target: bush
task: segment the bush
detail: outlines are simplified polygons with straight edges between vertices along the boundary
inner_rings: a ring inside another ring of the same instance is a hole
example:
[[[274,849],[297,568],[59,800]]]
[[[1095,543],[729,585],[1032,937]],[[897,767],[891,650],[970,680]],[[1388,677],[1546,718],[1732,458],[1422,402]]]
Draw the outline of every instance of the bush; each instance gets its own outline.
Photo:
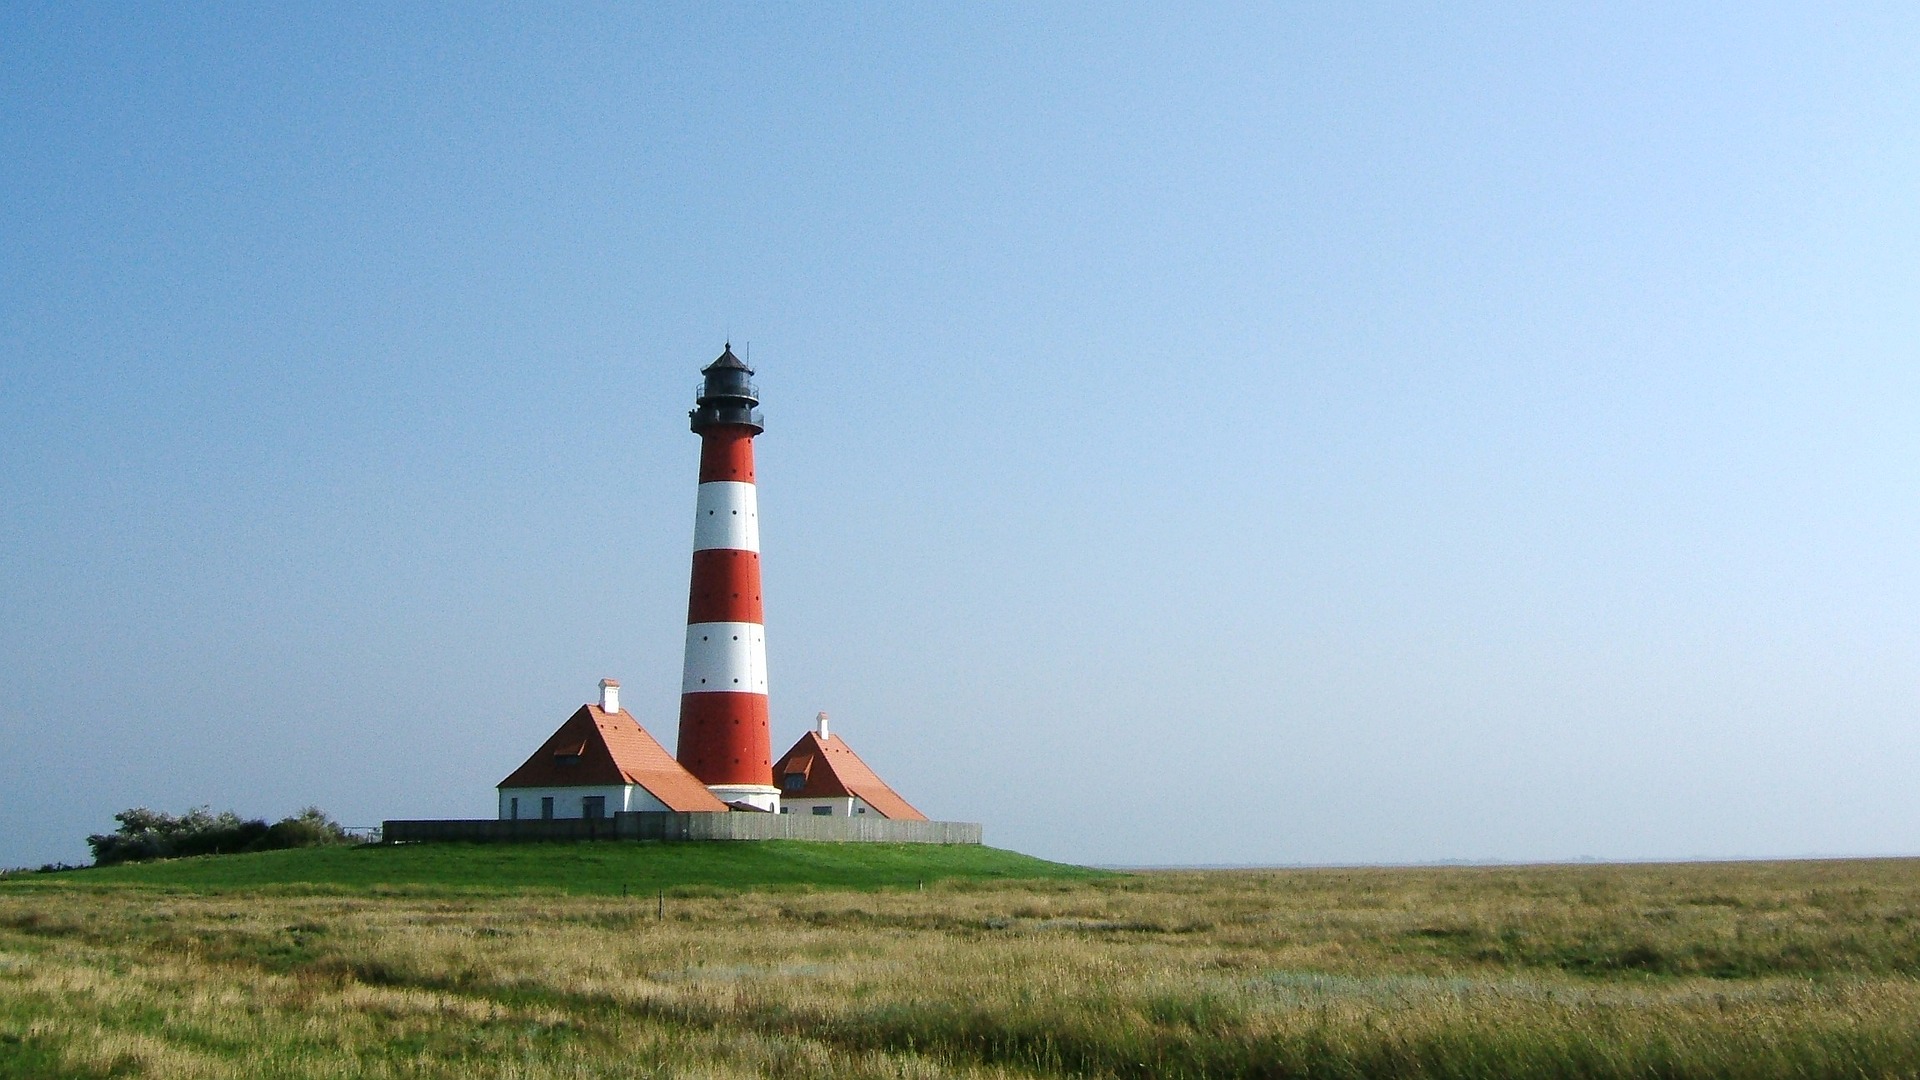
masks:
[[[307,807],[297,815],[285,818],[268,828],[266,848],[274,849],[321,846],[354,842],[342,826],[332,820],[317,807]]]
[[[90,835],[87,840],[97,866],[151,859],[329,845],[354,842],[345,829],[315,806],[271,825],[261,819],[243,819],[229,810],[216,815],[203,805],[177,817],[142,807],[126,810],[114,815],[120,826],[112,833]]]

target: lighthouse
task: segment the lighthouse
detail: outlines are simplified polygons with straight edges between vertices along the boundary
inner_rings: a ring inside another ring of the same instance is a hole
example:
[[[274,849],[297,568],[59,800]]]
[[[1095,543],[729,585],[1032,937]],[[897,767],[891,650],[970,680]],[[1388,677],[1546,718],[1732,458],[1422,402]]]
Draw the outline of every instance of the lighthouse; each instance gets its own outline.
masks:
[[[826,712],[775,764],[771,756],[753,441],[764,429],[752,371],[728,346],[703,372],[689,426],[702,440],[676,757],[672,757],[621,701],[619,681],[601,679],[599,703],[584,703],[516,770],[497,786],[499,828],[473,830],[471,822],[385,822],[387,839],[776,839],[849,840],[978,844],[979,824],[930,822],[856,755],[837,725],[831,732]],[[860,818],[852,827],[814,818]]]
[[[779,811],[779,792],[772,779],[753,440],[764,428],[752,369],[732,353],[729,343],[718,358],[704,368],[689,426],[702,439],[677,754],[678,761],[724,803],[743,808]]]

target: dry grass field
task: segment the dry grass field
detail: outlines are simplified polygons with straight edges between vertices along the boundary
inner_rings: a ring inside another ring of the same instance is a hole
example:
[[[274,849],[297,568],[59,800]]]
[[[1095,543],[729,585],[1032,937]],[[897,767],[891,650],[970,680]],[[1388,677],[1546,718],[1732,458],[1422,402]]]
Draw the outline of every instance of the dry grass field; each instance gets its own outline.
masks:
[[[1920,860],[1791,863],[1153,873],[1090,880],[949,882],[867,891],[681,889],[659,899],[421,888],[348,890],[285,886],[221,891],[87,883],[85,873],[0,884],[0,1076],[305,1077],[1754,1077],[1906,1077],[1920,1075]]]

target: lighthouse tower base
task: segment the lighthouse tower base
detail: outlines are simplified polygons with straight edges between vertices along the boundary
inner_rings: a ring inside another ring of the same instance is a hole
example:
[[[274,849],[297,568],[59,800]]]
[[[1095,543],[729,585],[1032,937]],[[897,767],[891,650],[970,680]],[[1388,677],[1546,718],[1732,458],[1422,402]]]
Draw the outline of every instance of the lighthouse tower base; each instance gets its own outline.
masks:
[[[709,791],[723,803],[744,803],[771,813],[778,813],[780,809],[780,789],[770,785],[738,784],[707,785]]]

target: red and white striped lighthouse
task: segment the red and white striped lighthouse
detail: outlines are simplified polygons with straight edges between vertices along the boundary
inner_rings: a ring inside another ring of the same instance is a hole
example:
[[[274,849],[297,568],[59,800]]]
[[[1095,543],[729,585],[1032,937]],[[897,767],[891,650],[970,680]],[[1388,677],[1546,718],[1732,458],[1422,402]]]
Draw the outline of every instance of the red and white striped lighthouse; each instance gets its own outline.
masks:
[[[730,345],[706,369],[689,422],[702,441],[677,759],[724,802],[749,804],[772,812],[779,809],[779,790],[772,784],[753,438],[764,430],[751,369],[731,352]]]

